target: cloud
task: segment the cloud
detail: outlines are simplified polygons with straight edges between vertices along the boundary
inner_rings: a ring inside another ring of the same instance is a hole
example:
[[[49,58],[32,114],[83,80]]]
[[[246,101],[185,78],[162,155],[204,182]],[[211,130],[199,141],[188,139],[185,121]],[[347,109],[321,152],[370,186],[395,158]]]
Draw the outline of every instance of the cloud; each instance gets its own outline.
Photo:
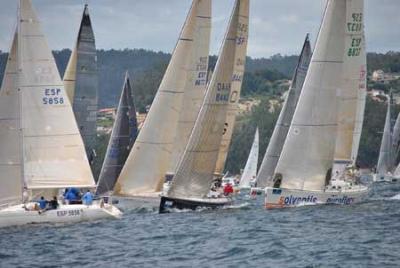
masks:
[[[191,0],[90,0],[89,6],[98,48],[110,49],[137,48],[144,48],[159,51],[171,52],[191,4]],[[277,1],[251,0],[250,33],[248,55],[256,57],[268,57],[274,54],[298,54],[306,33],[311,33],[312,40],[316,38],[326,0],[281,0]],[[32,0],[42,22],[42,26],[52,49],[72,48],[75,42],[83,7],[83,0]],[[368,50],[382,52],[390,50],[399,50],[400,36],[400,17],[397,13],[400,9],[400,0],[365,0],[367,46]],[[211,42],[211,52],[214,54],[218,52],[230,15],[234,0],[213,0],[213,24]],[[16,21],[17,1],[0,1],[0,49],[8,51]]]

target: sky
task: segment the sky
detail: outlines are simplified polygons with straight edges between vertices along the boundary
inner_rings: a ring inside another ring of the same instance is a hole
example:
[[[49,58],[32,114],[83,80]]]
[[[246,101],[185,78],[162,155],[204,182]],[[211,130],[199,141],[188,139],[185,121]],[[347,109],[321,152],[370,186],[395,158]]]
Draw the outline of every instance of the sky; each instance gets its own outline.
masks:
[[[97,49],[107,49],[142,48],[158,51],[171,52],[174,47],[181,28],[191,4],[191,0],[32,0],[51,48],[55,50],[70,48],[74,45],[83,9],[83,4],[88,3],[95,34]],[[289,55],[298,54],[307,32],[311,34],[311,39],[315,40],[321,20],[326,0],[250,0],[250,15],[248,55],[254,57],[269,57],[275,54]],[[400,0],[365,0],[367,51],[375,52],[400,51]],[[213,0],[213,12],[211,46],[211,54],[217,54],[235,0]],[[9,50],[12,35],[16,24],[17,0],[0,0],[0,50],[5,51]]]

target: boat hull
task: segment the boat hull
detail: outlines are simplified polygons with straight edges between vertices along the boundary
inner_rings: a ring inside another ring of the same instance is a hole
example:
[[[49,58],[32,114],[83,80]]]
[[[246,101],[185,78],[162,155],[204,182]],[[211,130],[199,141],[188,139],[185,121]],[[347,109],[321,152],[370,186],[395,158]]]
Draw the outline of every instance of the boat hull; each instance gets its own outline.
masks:
[[[160,202],[159,213],[168,213],[171,209],[188,210],[195,210],[199,208],[205,208],[216,209],[228,205],[232,204],[232,199],[228,198],[220,198],[198,199],[184,199],[169,197],[162,196]]]
[[[275,208],[294,207],[306,205],[332,204],[341,205],[350,205],[354,203],[359,202],[366,196],[370,189],[366,186],[357,186],[354,189],[344,190],[308,191],[309,190],[296,190],[281,188],[273,188],[269,187],[265,188],[265,207],[269,209],[271,208]]]
[[[122,217],[122,212],[113,205],[98,203],[97,202],[89,206],[80,204],[76,205],[60,205],[58,209],[46,210],[47,211],[26,210],[24,204],[17,205],[0,210],[0,228],[12,226],[16,226],[30,224],[57,223],[76,223],[84,221],[91,221],[105,219],[118,219]]]
[[[400,180],[400,178],[392,176],[387,174],[383,176],[378,174],[374,174],[373,178],[373,182],[389,182],[393,183],[394,182],[399,182]]]

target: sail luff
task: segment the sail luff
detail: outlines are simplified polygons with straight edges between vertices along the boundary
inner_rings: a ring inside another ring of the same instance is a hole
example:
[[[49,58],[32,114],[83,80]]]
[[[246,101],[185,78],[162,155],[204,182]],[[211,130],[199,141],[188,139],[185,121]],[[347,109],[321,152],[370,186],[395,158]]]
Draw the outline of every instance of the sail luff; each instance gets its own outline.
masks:
[[[116,114],[116,118],[112,130],[99,178],[97,186],[96,194],[103,194],[112,191],[124,164],[134,143],[138,132],[136,115],[136,111],[132,95],[132,90],[128,74],[127,72],[126,74]]]
[[[96,49],[95,38],[87,4],[86,4],[83,11],[82,18],[77,38],[75,49],[72,53],[70,58],[71,68],[67,74],[72,75],[72,79],[67,84],[67,94],[74,99],[72,103],[73,109],[75,115],[79,130],[81,134],[89,161],[92,162],[95,154],[94,151],[96,141],[97,131],[96,121],[97,119],[98,94],[97,54]],[[73,78],[74,70],[75,72],[75,82]],[[75,87],[71,87],[73,83]]]
[[[307,35],[303,45],[297,65],[293,76],[291,85],[275,126],[262,162],[257,178],[257,186],[260,187],[272,186],[273,175],[281,153],[297,104],[304,82],[310,62],[312,54],[311,45],[310,46],[309,36]]]
[[[194,0],[185,22],[168,66],[145,121],[141,129],[132,149],[117,181],[114,191],[117,195],[138,195],[160,191],[161,189],[164,177],[169,167],[172,155],[174,141],[183,99],[184,93],[186,89],[188,75],[197,63],[193,62],[192,56],[194,44],[200,40],[194,40],[196,29],[198,26],[197,20],[210,20],[210,16],[199,16],[203,10],[203,5],[209,6],[210,0]]]
[[[337,135],[335,147],[334,164],[334,169],[341,173],[346,165],[352,164],[355,160],[353,158],[353,146],[358,146],[359,142],[355,139],[354,132],[359,130],[359,124],[357,116],[361,116],[363,112],[362,108],[363,104],[361,98],[363,93],[365,82],[360,80],[360,74],[365,71],[365,59],[366,55],[365,50],[363,14],[364,9],[363,0],[346,1],[346,25],[350,25],[356,23],[362,27],[354,27],[346,26],[345,49],[343,64],[343,70],[342,83],[338,93],[338,118]]]
[[[332,166],[335,146],[337,119],[336,103],[338,84],[342,77],[342,68],[345,44],[346,10],[346,0],[328,0],[324,17],[304,84],[283,149],[276,168],[275,177],[282,176],[281,187],[290,189],[321,190],[325,189],[326,179]]]
[[[94,182],[86,156],[81,136],[77,127],[70,103],[65,91],[53,56],[41,29],[39,21],[34,11],[30,0],[21,0],[21,13],[19,37],[19,54],[21,67],[19,71],[19,84],[21,104],[21,122],[23,137],[23,169],[26,185],[29,189],[52,188],[62,188],[71,186],[94,187]]]
[[[195,64],[191,66],[188,72],[185,92],[184,93],[182,106],[177,127],[175,139],[174,140],[173,151],[168,173],[173,174],[186,146],[203,101],[206,89],[208,76],[208,63],[210,42],[211,26],[211,0],[203,0],[202,7],[197,16],[202,18],[197,20],[197,26],[194,34],[196,42],[194,46],[192,56]]]
[[[180,161],[175,175],[167,195],[171,197],[190,198],[204,198],[208,193],[213,179],[220,146],[224,130],[224,124],[226,120],[226,116],[230,103],[235,103],[239,93],[244,70],[248,36],[249,0],[236,0],[228,27],[219,55],[213,75],[207,89],[205,98],[201,109],[190,137],[188,144]]]
[[[382,139],[380,149],[377,167],[377,174],[384,176],[389,172],[391,171],[392,165],[391,166],[392,160],[392,144],[391,139],[392,141],[391,126],[391,105],[390,96],[387,96],[387,109],[385,121],[384,130],[382,135]]]
[[[251,182],[255,180],[256,179],[257,169],[259,150],[259,131],[257,127],[255,134],[252,146],[245,166],[239,185],[239,187],[250,187]]]
[[[77,54],[77,49],[76,45],[71,53],[64,75],[63,79],[64,87],[66,91],[68,97],[72,105],[74,101],[75,90],[76,80]]]
[[[19,105],[17,56],[18,44],[18,28],[17,28],[14,35],[8,56],[0,93],[0,145],[2,149],[0,151],[0,206],[16,203],[20,202],[23,185],[23,181],[21,171],[20,136],[20,112]]]

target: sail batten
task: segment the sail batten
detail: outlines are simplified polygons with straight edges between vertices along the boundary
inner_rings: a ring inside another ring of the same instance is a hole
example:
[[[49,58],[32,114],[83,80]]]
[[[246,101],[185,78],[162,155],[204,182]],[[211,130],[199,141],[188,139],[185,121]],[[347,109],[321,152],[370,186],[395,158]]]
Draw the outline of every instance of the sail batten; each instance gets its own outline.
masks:
[[[228,27],[219,55],[214,72],[208,85],[204,100],[187,145],[179,164],[170,188],[167,194],[169,197],[180,198],[202,198],[206,197],[210,189],[211,183],[214,178],[214,173],[222,139],[223,139],[226,117],[230,105],[236,104],[236,100],[239,96],[241,85],[241,79],[237,79],[243,77],[248,37],[248,26],[249,0],[236,0],[234,8],[229,22]]]
[[[174,149],[175,138],[181,112],[187,104],[182,104],[185,97],[186,91],[192,89],[192,83],[196,82],[193,77],[193,71],[198,65],[198,46],[208,45],[207,37],[203,41],[203,35],[198,36],[198,32],[205,25],[208,27],[209,19],[199,18],[196,16],[200,15],[206,17],[211,17],[211,0],[194,0],[183,27],[172,55],[171,59],[142,128],[132,149],[117,181],[115,192],[118,195],[138,195],[160,191],[163,183],[164,177],[168,169],[175,169],[171,165]],[[201,59],[206,62],[201,64],[206,66],[208,59]],[[207,76],[205,74],[204,83]]]
[[[281,187],[291,189],[316,190],[324,190],[327,176],[332,166],[335,146],[337,119],[337,91],[339,87],[338,83],[342,78],[342,64],[345,50],[346,0],[328,0],[324,16],[311,61],[287,137],[275,171],[275,177],[281,176]]]
[[[293,76],[292,82],[278,118],[278,119],[271,137],[261,165],[260,170],[257,176],[257,186],[260,187],[272,186],[273,175],[285,141],[297,104],[304,82],[311,58],[312,52],[308,34],[307,35],[300,55],[298,63]]]

